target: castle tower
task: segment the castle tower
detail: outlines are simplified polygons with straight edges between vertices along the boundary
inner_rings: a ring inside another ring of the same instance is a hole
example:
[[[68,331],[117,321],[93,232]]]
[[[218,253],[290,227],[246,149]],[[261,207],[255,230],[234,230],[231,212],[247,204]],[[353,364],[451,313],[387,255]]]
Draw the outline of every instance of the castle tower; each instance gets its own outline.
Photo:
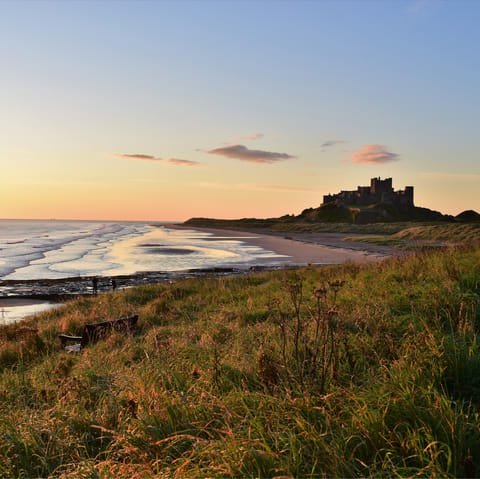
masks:
[[[412,206],[414,205],[414,187],[412,186],[406,186],[405,189],[405,195],[407,198],[408,204]]]
[[[383,193],[392,193],[393,191],[392,182],[392,178],[387,178],[383,180],[382,181],[380,177],[376,178],[371,178],[371,183],[370,190],[372,194],[380,195]]]

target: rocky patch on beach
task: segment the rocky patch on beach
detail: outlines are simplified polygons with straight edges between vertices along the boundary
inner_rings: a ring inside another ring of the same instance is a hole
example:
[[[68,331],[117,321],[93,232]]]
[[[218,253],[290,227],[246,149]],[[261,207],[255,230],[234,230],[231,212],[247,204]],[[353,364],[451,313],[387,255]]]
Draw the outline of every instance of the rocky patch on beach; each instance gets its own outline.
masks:
[[[213,268],[193,269],[176,272],[143,272],[130,275],[107,277],[79,277],[59,279],[19,280],[6,280],[0,281],[0,298],[17,298],[40,299],[48,301],[63,301],[80,296],[97,294],[135,286],[170,282],[180,279],[203,277],[213,275],[217,276],[228,275],[241,275],[256,271],[262,271],[268,269],[278,269],[278,267],[254,266],[247,268]]]

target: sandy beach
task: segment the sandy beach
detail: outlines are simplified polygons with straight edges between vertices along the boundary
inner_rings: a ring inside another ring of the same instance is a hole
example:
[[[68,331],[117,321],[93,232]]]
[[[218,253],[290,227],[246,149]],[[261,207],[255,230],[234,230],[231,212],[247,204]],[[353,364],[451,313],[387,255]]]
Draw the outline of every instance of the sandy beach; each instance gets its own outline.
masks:
[[[210,274],[244,274],[254,268],[260,269],[290,267],[309,265],[321,265],[342,264],[348,262],[368,262],[377,261],[398,253],[392,248],[364,243],[347,242],[343,241],[344,234],[327,233],[277,232],[261,230],[242,230],[196,227],[169,224],[163,226],[170,228],[204,232],[211,234],[207,241],[235,240],[273,252],[279,256],[271,257],[257,258],[254,263],[228,263],[223,267],[170,272],[160,271],[151,271],[121,276],[114,276],[119,290],[137,285],[155,283],[190,277],[200,277]],[[54,307],[66,300],[79,296],[92,294],[92,279],[88,277],[77,278],[0,281],[0,323],[5,324]],[[98,293],[112,291],[111,277],[98,277]]]
[[[260,247],[285,256],[280,262],[289,265],[326,264],[341,264],[347,262],[372,262],[396,254],[396,250],[392,248],[364,243],[347,242],[343,241],[343,237],[352,235],[329,233],[276,232],[261,230],[241,230],[201,227],[192,227],[181,225],[168,225],[169,228],[182,229],[189,229],[213,234],[211,241],[228,238],[243,241],[248,244]]]

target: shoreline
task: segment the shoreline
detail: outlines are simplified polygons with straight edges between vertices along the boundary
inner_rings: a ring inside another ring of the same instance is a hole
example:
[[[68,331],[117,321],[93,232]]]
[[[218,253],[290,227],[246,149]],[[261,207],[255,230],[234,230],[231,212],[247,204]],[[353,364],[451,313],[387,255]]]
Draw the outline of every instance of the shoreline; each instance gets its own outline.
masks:
[[[62,303],[51,301],[46,301],[41,299],[23,298],[18,298],[2,297],[0,300],[0,325],[5,325],[20,321],[30,316],[61,306]]]
[[[172,281],[178,279],[210,275],[245,274],[252,271],[298,267],[310,265],[331,265],[349,262],[369,262],[381,260],[399,254],[398,250],[388,247],[365,243],[343,242],[344,234],[330,233],[277,232],[261,229],[228,229],[204,227],[192,227],[181,224],[158,224],[162,227],[211,233],[210,241],[225,240],[236,240],[274,253],[280,256],[260,258],[248,263],[226,262],[222,266],[171,271],[153,270],[124,275],[96,276],[98,293],[113,291],[112,279],[116,288],[121,289],[138,285]],[[46,301],[64,301],[79,296],[93,294],[93,276],[72,277],[45,279],[5,280],[0,279],[0,298],[39,299]]]
[[[244,263],[230,262],[218,267],[177,271],[145,271],[128,275],[96,276],[98,294],[129,288],[135,286],[167,282],[190,278],[199,278],[211,276],[233,276],[268,270],[289,269],[310,265],[330,265],[348,262],[368,262],[377,261],[398,254],[393,248],[379,247],[362,243],[345,245],[342,239],[343,235],[287,232],[289,233],[244,229],[240,230],[202,227],[192,227],[180,224],[160,224],[166,228],[198,231],[212,234],[210,241],[225,240],[233,240],[242,241],[249,245],[262,248],[281,256],[266,258],[257,258],[254,262]],[[94,276],[49,279],[9,280],[0,280],[0,311],[5,312],[6,306],[9,311],[25,309],[32,312],[38,305],[38,312],[43,311],[53,304],[57,306],[67,301],[83,296],[94,295],[93,284]]]
[[[294,232],[290,231],[286,232],[269,230],[264,228],[238,229],[233,228],[203,227],[177,224],[173,225],[160,225],[173,229],[193,230],[213,234],[212,240],[222,236],[228,239],[238,239],[252,245],[261,247],[277,253],[286,255],[285,262],[298,265],[315,264],[339,264],[350,261],[373,261],[401,254],[403,253],[391,247],[362,242],[348,241],[343,241],[344,237],[366,236],[361,234]]]

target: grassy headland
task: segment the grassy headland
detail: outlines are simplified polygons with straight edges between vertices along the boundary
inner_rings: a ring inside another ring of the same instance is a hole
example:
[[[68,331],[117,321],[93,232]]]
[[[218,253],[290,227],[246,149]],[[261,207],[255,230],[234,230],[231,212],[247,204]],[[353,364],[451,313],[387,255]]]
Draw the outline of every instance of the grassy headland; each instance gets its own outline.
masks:
[[[468,243],[475,244],[480,244],[480,223],[454,224],[427,224],[417,225],[410,223],[403,229],[393,234],[373,235],[362,237],[357,236],[353,237],[345,237],[344,240],[349,241],[361,241],[391,246],[409,250],[450,246]]]
[[[352,264],[263,273],[236,278],[213,278],[180,281],[170,285],[143,286],[79,300],[29,320],[0,329],[0,476],[17,477],[329,477],[402,476],[479,477],[480,465],[480,248],[464,247],[411,255],[368,265]],[[139,332],[130,337],[115,334],[75,355],[62,352],[56,336],[61,332],[80,333],[84,323],[135,313],[139,314]],[[38,334],[20,329],[37,327]]]
[[[352,233],[386,235],[392,235],[412,227],[435,226],[440,229],[444,226],[461,226],[465,224],[471,229],[480,229],[480,214],[473,210],[467,210],[454,217],[427,208],[412,206],[405,210],[397,208],[390,204],[373,204],[366,206],[346,205],[342,206],[334,203],[327,203],[315,208],[307,208],[298,215],[286,215],[276,218],[267,218],[263,219],[253,218],[232,219],[230,220],[198,217],[189,219],[183,224],[187,226],[198,227],[242,229],[262,228],[275,232]],[[365,221],[358,219],[361,212],[364,216]],[[469,235],[463,235],[462,240]],[[423,236],[428,236],[428,232]]]
[[[343,235],[342,240],[348,242],[360,242],[383,245],[406,250],[422,250],[426,248],[434,248],[459,245],[467,243],[474,244],[480,243],[480,221],[466,223],[438,221],[432,222],[423,222],[405,221],[381,223],[361,224],[338,222],[316,222],[290,221],[286,219],[250,219],[228,220],[201,218],[193,218],[183,223],[187,226],[198,227],[235,229],[250,231],[255,230],[273,234],[286,234],[291,235],[305,233],[331,233]]]
[[[402,230],[411,225],[411,222],[378,223],[361,225],[345,222],[310,222],[297,220],[270,218],[265,219],[247,218],[232,220],[205,218],[192,218],[183,223],[185,226],[198,227],[238,229],[267,229],[273,232],[320,232],[343,233],[356,233],[391,234]]]

